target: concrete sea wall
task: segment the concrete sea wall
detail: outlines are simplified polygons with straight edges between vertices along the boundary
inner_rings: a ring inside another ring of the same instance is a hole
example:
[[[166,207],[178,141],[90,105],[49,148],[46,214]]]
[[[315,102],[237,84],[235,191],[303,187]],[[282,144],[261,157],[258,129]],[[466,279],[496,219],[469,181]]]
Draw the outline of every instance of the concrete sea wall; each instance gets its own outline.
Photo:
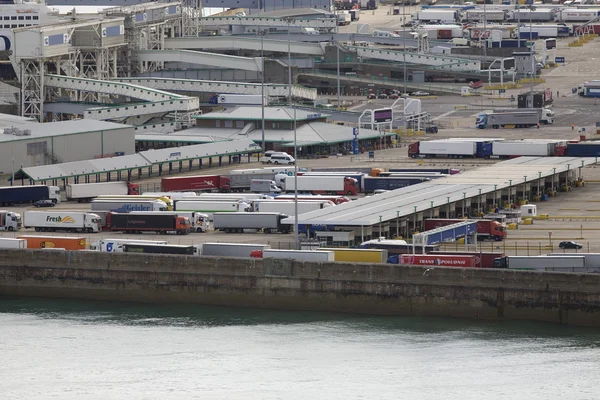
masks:
[[[0,250],[0,294],[123,301],[184,303],[297,310],[315,310],[390,315],[430,315],[490,319],[523,319],[586,326],[600,326],[600,275],[552,273],[525,271],[411,267],[383,264],[318,263],[272,260],[110,253],[78,251],[20,250]]]

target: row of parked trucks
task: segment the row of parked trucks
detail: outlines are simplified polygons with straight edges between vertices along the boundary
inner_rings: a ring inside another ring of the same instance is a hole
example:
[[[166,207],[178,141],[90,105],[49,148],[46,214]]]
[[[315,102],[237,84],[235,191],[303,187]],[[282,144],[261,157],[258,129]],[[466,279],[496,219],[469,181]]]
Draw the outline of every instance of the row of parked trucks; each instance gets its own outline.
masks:
[[[561,23],[568,22],[587,22],[600,16],[600,9],[596,8],[567,8],[557,9],[548,7],[526,8],[515,9],[513,5],[508,8],[497,5],[491,5],[485,10],[482,8],[477,8],[465,10],[433,8],[422,9],[413,15],[412,19],[421,23],[434,22],[445,23],[468,22],[483,22],[492,23],[515,22],[557,22]]]
[[[548,139],[533,139],[509,140],[490,138],[457,138],[455,139],[447,139],[415,142],[409,145],[408,155],[413,158],[490,158],[507,159],[522,156],[535,156],[539,157],[552,156],[585,157],[594,157],[600,154],[600,143],[558,140]]]

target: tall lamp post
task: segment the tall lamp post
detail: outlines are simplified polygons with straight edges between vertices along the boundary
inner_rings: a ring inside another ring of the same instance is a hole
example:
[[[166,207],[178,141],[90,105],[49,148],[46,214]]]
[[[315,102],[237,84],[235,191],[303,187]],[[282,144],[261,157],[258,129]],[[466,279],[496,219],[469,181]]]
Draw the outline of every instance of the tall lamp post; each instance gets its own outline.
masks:
[[[402,11],[403,15],[402,15],[403,37],[403,94],[407,93],[407,78],[406,73],[407,75],[406,60],[406,30],[405,11],[405,7],[406,1],[403,1]]]
[[[339,29],[339,16],[337,12],[337,6],[334,5],[335,9],[336,25],[336,33],[335,40],[334,42],[336,46],[337,56],[337,63],[336,61],[337,67],[337,108],[339,109],[341,105],[340,100],[340,52],[338,39]]]
[[[262,66],[261,75],[261,120],[262,142],[262,146],[263,154],[266,150],[265,143],[265,109],[264,105],[265,99],[265,95],[264,91],[265,81],[264,77],[265,73],[264,48],[263,42],[264,30],[260,29],[261,53],[261,62]]]
[[[298,221],[298,185],[297,178],[298,174],[297,159],[297,134],[296,109],[292,97],[292,71],[291,48],[291,38],[290,33],[291,23],[292,19],[288,19],[288,86],[289,105],[293,108],[293,129],[294,133],[293,137],[294,143],[294,179],[295,183],[294,196],[294,223],[295,245],[295,249],[299,250],[300,248],[299,242]]]
[[[535,44],[532,37],[532,12],[536,9],[532,4],[529,8],[530,12],[529,11],[530,19],[530,26],[529,39],[531,43],[530,47],[531,61],[531,65],[530,88],[530,108],[534,108],[534,83],[533,81],[536,74],[536,70],[535,69],[536,65],[535,60],[535,54],[534,50]]]

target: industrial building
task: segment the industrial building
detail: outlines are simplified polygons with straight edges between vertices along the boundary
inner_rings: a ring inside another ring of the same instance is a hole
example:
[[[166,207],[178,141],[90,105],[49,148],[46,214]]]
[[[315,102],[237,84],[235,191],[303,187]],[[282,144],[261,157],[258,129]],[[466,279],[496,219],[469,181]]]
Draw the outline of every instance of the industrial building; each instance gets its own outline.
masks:
[[[42,124],[30,118],[18,117],[4,114],[0,114],[0,127],[3,131],[0,138],[0,174],[9,174],[21,168],[66,162],[79,161],[112,156],[133,154],[135,149],[134,144],[134,127],[110,122],[90,120],[76,120],[46,123]]]
[[[273,149],[284,149],[293,154],[294,140],[294,115],[296,122],[296,141],[299,156],[308,156],[320,154],[350,153],[355,132],[352,127],[336,125],[326,122],[328,114],[287,107],[265,107],[265,122],[264,137],[266,150]],[[257,144],[262,145],[262,122],[261,107],[231,107],[219,112],[213,112],[196,116],[196,127],[168,134],[153,134],[149,132],[136,135],[136,146],[138,151],[153,148],[173,147],[227,140],[243,137],[251,139]],[[361,129],[358,136],[359,147],[370,149],[391,143],[396,134],[389,132],[381,133],[375,130]]]

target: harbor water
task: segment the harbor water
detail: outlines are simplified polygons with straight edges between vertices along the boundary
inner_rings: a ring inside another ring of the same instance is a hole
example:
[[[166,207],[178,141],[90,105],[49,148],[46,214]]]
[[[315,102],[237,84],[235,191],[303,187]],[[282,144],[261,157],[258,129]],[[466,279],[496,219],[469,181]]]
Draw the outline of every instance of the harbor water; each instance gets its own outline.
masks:
[[[0,398],[5,400],[56,399],[460,399],[597,399],[600,392],[600,330],[529,322],[503,322],[421,317],[376,317],[360,315],[222,308],[191,305],[155,305],[12,297],[0,296]]]

